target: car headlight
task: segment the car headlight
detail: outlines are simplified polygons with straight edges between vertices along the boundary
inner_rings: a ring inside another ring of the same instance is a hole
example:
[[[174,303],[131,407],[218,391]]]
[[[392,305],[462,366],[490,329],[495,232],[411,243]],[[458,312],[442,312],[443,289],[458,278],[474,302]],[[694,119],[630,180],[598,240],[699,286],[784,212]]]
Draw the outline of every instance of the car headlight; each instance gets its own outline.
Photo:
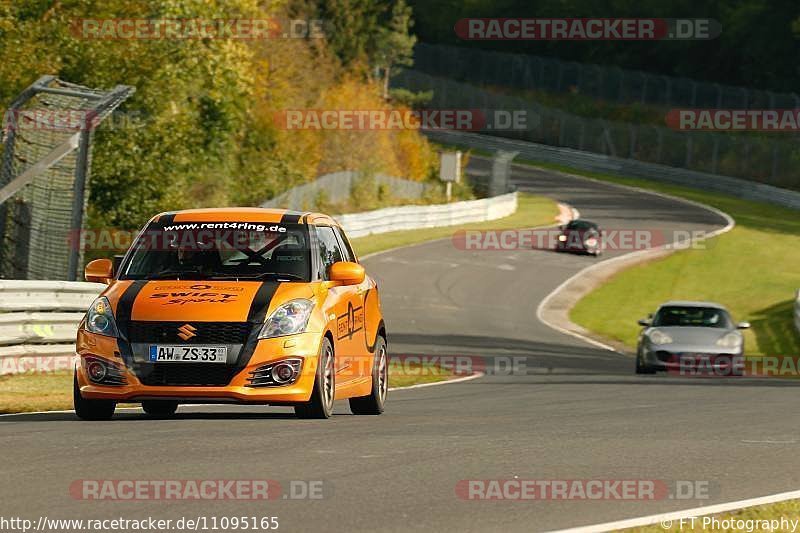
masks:
[[[726,348],[739,348],[742,342],[742,338],[741,335],[735,332],[730,332],[725,335],[719,338],[716,342],[718,346]]]
[[[118,331],[108,299],[104,296],[100,296],[91,305],[87,313],[85,323],[85,329],[92,333],[113,337],[118,337]]]
[[[567,240],[567,236],[562,234],[558,236],[558,240],[561,242],[566,242]]]
[[[270,316],[265,323],[259,335],[259,339],[263,339],[290,335],[304,332],[310,318],[314,304],[311,300],[305,299],[296,299],[288,302],[277,308]]]
[[[649,334],[649,338],[652,343],[658,345],[668,344],[673,342],[673,339],[667,334],[659,330],[654,330]]]

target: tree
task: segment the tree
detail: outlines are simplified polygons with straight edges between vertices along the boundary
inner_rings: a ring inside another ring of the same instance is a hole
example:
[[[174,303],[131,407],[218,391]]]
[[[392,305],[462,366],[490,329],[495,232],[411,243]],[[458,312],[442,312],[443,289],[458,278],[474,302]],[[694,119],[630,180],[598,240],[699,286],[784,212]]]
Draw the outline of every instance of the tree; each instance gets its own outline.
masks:
[[[374,39],[380,29],[380,18],[385,9],[383,3],[379,0],[317,0],[315,16],[325,21],[326,32],[326,39],[329,45],[345,66],[349,66],[369,58],[370,52],[374,47]],[[297,9],[299,5],[295,4],[291,7]]]
[[[413,26],[412,11],[411,7],[406,4],[405,0],[397,0],[393,7],[388,25],[379,29],[376,41],[375,63],[377,68],[383,72],[383,98],[389,100],[389,82],[393,67],[398,66],[413,66],[413,50],[417,37],[409,32]]]

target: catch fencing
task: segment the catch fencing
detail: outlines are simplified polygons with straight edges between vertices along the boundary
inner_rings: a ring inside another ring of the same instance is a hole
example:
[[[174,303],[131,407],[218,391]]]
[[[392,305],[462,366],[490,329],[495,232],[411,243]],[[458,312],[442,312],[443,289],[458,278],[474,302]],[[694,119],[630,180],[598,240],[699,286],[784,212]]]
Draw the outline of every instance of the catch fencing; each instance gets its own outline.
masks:
[[[412,70],[406,70],[393,78],[393,86],[417,92],[433,90],[433,98],[426,106],[432,109],[477,109],[491,117],[492,110],[522,110],[527,119],[523,129],[491,129],[491,135],[635,161],[656,164],[710,174],[734,177],[784,188],[800,190],[800,143],[791,135],[778,133],[764,136],[678,131],[663,127],[633,124],[580,117],[518,97],[495,93],[470,85]]]
[[[423,72],[483,86],[501,86],[518,89],[586,95],[592,98],[620,104],[639,104],[668,107],[677,106],[686,107],[747,109],[770,108],[800,108],[800,96],[795,93],[780,93],[674,77],[615,67],[560,60],[555,58],[443,45],[418,43],[414,51],[414,68]]]
[[[95,129],[126,99],[135,91],[133,87],[120,85],[109,91],[100,90],[69,83],[51,76],[44,76],[23,91],[3,114],[2,157],[0,161],[0,279],[76,279],[82,259],[79,248],[66,246],[70,232],[80,231],[83,224],[91,162],[91,144]]]
[[[615,175],[623,177],[638,177],[661,182],[723,193],[731,196],[773,204],[794,209],[800,209],[800,192],[775,187],[742,179],[682,169],[566,148],[559,148],[536,143],[465,132],[441,131],[429,131],[426,136],[437,142],[468,148],[495,151],[518,152],[518,158],[530,161],[556,164],[581,170]]]

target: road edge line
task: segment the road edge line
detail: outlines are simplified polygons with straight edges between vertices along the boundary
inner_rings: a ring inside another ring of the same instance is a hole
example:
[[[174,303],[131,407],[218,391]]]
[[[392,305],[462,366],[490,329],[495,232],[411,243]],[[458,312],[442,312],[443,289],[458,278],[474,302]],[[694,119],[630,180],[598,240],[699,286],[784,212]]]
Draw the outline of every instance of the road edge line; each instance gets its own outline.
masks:
[[[652,525],[660,523],[665,530],[669,530],[672,526],[674,521],[688,518],[705,516],[757,506],[781,502],[800,498],[800,490],[796,490],[764,496],[683,510],[650,515],[586,526],[548,531],[547,533],[590,533],[603,532]]]
[[[476,372],[476,373],[466,376],[454,379],[451,379],[434,382],[418,384],[402,387],[393,387],[388,389],[388,391],[397,391],[413,389],[448,384],[463,382],[473,380],[484,376],[486,374],[482,372]]]
[[[555,298],[575,280],[585,275],[590,271],[606,268],[611,264],[625,260],[633,262],[610,272],[611,277],[616,275],[623,270],[645,261],[656,255],[666,251],[665,257],[677,251],[676,245],[685,243],[692,244],[698,241],[710,239],[731,231],[737,223],[728,213],[716,208],[700,202],[634,186],[609,182],[585,176],[558,171],[521,163],[514,163],[518,165],[563,174],[570,177],[586,180],[615,187],[639,192],[702,208],[719,216],[726,221],[726,225],[709,233],[699,240],[691,237],[687,240],[670,243],[653,248],[624,254],[587,266],[568,278],[542,299],[537,307],[536,314],[537,321],[554,330],[581,340],[587,343],[606,350],[622,354],[619,350],[610,345],[575,331],[570,330],[553,323],[544,318],[544,312],[551,301]],[[568,319],[568,323],[576,327],[581,327]],[[571,310],[577,301],[570,306]]]

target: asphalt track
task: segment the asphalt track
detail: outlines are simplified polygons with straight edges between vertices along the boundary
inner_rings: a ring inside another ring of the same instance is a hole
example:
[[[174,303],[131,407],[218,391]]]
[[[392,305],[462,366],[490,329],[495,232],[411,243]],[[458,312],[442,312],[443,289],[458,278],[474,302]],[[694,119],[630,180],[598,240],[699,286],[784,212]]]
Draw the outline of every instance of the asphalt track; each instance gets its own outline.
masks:
[[[797,489],[798,416],[792,409],[798,394],[793,386],[768,381],[700,379],[633,375],[633,360],[555,332],[536,320],[538,302],[564,280],[596,259],[543,251],[465,252],[442,240],[378,255],[364,262],[380,282],[392,354],[473,355],[489,358],[525,357],[525,372],[484,377],[463,383],[391,392],[386,414],[379,417],[352,417],[344,403],[337,404],[336,416],[327,421],[300,421],[284,408],[182,407],[175,421],[152,421],[132,411],[120,412],[111,423],[77,422],[73,414],[39,414],[0,418],[2,457],[0,516],[30,518],[170,518],[206,516],[278,516],[281,531],[537,531],[579,526]],[[513,178],[518,187],[565,201],[608,228],[715,229],[725,224],[719,216],[683,203],[589,181],[515,166]],[[77,501],[69,495],[69,484],[78,479],[250,479],[323,480],[327,497],[319,500],[188,502]],[[709,482],[710,499],[642,501],[466,501],[456,497],[456,483],[470,479],[515,479],[606,479],[692,480]],[[473,171],[486,164],[473,159]]]

